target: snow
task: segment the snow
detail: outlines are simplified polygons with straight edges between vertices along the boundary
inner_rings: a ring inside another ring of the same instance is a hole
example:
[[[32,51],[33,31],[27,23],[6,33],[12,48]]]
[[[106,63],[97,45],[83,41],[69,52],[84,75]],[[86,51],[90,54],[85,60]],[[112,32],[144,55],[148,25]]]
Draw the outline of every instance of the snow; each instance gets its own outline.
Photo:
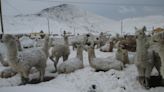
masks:
[[[7,89],[5,88],[0,89],[1,92],[21,92],[19,91],[28,92],[37,92],[35,91],[40,92],[47,92],[45,91],[51,92],[55,92],[53,91],[60,92],[69,92],[69,89],[62,89],[47,87],[41,87],[29,86],[25,87],[27,86],[23,87],[8,87]],[[77,92],[72,90],[71,90],[71,92]]]
[[[51,62],[48,58],[46,73],[46,76],[52,76],[56,77],[52,80],[47,82],[43,82],[39,84],[29,84],[22,86],[17,86],[21,81],[20,82],[20,78],[19,74],[11,78],[5,79],[0,78],[0,92],[8,92],[15,91],[13,92],[20,91],[38,91],[43,92],[47,91],[68,92],[88,92],[89,88],[92,84],[95,84],[97,86],[97,90],[102,90],[98,92],[133,92],[163,92],[164,88],[156,87],[158,88],[152,88],[149,90],[147,90],[140,86],[140,85],[136,79],[137,75],[138,75],[136,67],[134,64],[128,65],[126,66],[128,67],[123,70],[124,71],[110,70],[106,72],[95,72],[89,65],[88,59],[87,56],[87,52],[83,51],[84,57],[84,68],[76,71],[72,73],[68,74],[56,74],[50,73],[54,68],[52,61]],[[116,49],[114,52],[105,52],[107,53],[101,52],[97,49],[95,51],[97,57],[114,57]],[[76,56],[76,51],[73,51],[70,46],[71,52],[71,54],[69,58],[72,58]],[[39,73],[35,73],[30,75],[30,79],[34,78],[38,78],[37,77]],[[58,65],[61,64],[62,60],[61,58]],[[2,66],[0,66],[0,67],[4,67]],[[0,69],[4,69],[2,68],[0,68]],[[125,91],[124,89],[125,87]]]

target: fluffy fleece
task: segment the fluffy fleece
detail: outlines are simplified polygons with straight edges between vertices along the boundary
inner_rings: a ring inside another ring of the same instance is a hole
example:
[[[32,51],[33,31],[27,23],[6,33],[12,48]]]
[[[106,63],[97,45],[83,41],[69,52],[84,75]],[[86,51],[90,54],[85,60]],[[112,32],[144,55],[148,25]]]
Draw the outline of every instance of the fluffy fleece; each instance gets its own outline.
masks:
[[[160,71],[163,78],[164,80],[164,32],[158,32],[160,33],[156,33],[156,34],[152,36],[152,40],[150,40],[154,43],[153,44],[152,46],[155,51],[159,54],[161,61],[161,66]]]
[[[69,46],[68,42],[69,44],[68,40],[68,36],[64,34],[63,38],[64,36],[64,44],[55,44],[52,49],[51,52],[50,58],[54,63],[55,71],[53,72],[57,72],[57,65],[60,58],[63,57],[63,61],[66,61],[68,59],[70,52]],[[55,59],[56,60],[53,59],[54,57]]]
[[[125,64],[129,64],[128,51],[126,49],[118,48],[116,54],[116,59],[121,61],[121,63],[122,61],[125,66]]]
[[[113,52],[113,49],[114,45],[112,40],[109,40],[105,45],[100,48],[100,51],[105,52]]]
[[[40,74],[39,78],[42,82],[44,77],[45,72],[47,57],[46,53],[48,53],[48,49],[46,51],[45,48],[48,48],[48,41],[48,37],[45,38],[45,43],[43,47],[44,48],[35,48],[26,50],[21,52],[19,56],[18,55],[17,49],[17,44],[14,36],[7,34],[2,37],[4,38],[2,38],[7,48],[7,58],[9,62],[9,65],[13,68],[19,73],[20,73],[21,77],[22,83],[23,84],[27,83],[29,79],[29,74],[32,67],[34,67],[38,70]]]
[[[73,72],[78,69],[80,69],[84,67],[83,62],[83,46],[78,44],[76,44],[77,48],[77,53],[75,58],[72,58],[67,60],[61,64],[60,65],[58,68],[58,72],[61,73],[68,73]]]
[[[141,29],[134,28],[136,29],[136,33],[135,33],[137,38],[136,40],[137,44],[136,53],[135,64],[136,64],[139,75],[139,83],[143,86],[147,88],[149,87],[149,79],[151,75],[152,70],[155,65],[158,65],[154,63],[161,62],[159,61],[154,62],[154,55],[153,50],[149,49],[149,40],[146,35],[145,33],[146,29],[146,27],[144,27]],[[160,66],[155,66],[158,67]]]
[[[90,66],[96,70],[97,71],[107,71],[111,69],[122,70],[123,68],[123,63],[119,61],[112,57],[104,58],[96,58],[95,54],[94,47],[92,44],[88,43],[89,47],[88,45],[88,58]]]

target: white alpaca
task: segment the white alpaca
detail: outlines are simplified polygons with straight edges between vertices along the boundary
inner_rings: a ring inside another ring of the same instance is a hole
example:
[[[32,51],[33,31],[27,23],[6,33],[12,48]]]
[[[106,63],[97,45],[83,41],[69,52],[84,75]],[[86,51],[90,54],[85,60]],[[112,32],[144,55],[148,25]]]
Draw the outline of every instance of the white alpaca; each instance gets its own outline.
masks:
[[[152,40],[153,44],[152,46],[155,51],[159,54],[161,60],[161,64],[160,71],[163,78],[164,80],[164,32],[159,32],[161,33],[156,33],[156,34],[152,36]]]
[[[155,65],[155,63],[159,62],[160,61],[155,61],[154,63],[154,54],[152,50],[150,49],[149,48],[149,43],[145,33],[146,29],[146,27],[141,28],[143,29],[137,29],[136,27],[137,32],[136,30],[136,35],[137,39],[136,40],[137,44],[136,53],[135,64],[136,64],[139,75],[139,81],[141,85],[147,88],[149,87],[149,79],[151,75],[152,70]]]
[[[24,84],[28,82],[29,78],[29,74],[32,67],[34,67],[38,70],[40,74],[39,79],[40,77],[40,81],[43,81],[45,72],[47,58],[48,56],[48,37],[45,38],[45,43],[43,47],[44,48],[35,48],[27,50],[21,52],[19,56],[18,55],[17,48],[18,50],[17,45],[17,44],[15,39],[16,38],[11,35],[7,34],[2,37],[4,38],[2,38],[7,48],[7,58],[9,62],[9,65],[13,68],[19,73],[20,73],[22,81],[22,84]]]
[[[105,58],[96,58],[94,49],[94,45],[93,45],[90,43],[88,43],[89,47],[88,48],[88,58],[90,66],[96,70],[97,71],[107,71],[111,69],[122,70],[123,68],[123,63],[111,57]]]
[[[61,57],[63,57],[63,61],[66,61],[68,59],[70,52],[68,38],[68,36],[64,34],[63,38],[64,36],[64,42],[66,43],[62,44],[55,44],[52,49],[51,52],[51,54],[49,58],[54,62],[55,71],[53,72],[57,72],[57,65],[60,58]],[[55,60],[53,59],[55,56]]]
[[[83,62],[83,46],[82,45],[78,43],[77,45],[76,43],[77,47],[77,53],[75,58],[72,58],[67,60],[60,65],[59,64],[58,71],[60,73],[70,73],[76,71],[74,70],[80,69],[84,67]]]
[[[122,61],[125,66],[125,64],[129,64],[128,51],[125,49],[123,49],[119,47],[117,50],[116,55],[116,59],[121,61],[121,63]]]
[[[100,47],[100,51],[105,52],[113,52],[113,49],[114,45],[112,40],[108,40],[104,46]]]

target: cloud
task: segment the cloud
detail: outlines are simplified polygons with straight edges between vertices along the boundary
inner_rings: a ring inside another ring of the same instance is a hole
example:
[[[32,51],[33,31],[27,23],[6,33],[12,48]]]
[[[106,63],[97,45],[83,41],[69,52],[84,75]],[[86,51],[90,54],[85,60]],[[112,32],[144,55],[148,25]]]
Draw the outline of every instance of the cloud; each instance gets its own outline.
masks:
[[[136,9],[132,7],[129,7],[121,6],[118,11],[120,13],[132,13],[136,12]]]

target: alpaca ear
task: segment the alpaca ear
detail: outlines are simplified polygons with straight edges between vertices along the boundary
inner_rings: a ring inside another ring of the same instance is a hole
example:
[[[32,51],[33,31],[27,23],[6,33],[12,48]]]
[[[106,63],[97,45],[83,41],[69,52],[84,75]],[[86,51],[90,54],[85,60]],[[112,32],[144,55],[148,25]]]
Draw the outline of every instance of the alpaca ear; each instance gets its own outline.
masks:
[[[144,26],[142,30],[145,31],[147,30],[146,26]]]

